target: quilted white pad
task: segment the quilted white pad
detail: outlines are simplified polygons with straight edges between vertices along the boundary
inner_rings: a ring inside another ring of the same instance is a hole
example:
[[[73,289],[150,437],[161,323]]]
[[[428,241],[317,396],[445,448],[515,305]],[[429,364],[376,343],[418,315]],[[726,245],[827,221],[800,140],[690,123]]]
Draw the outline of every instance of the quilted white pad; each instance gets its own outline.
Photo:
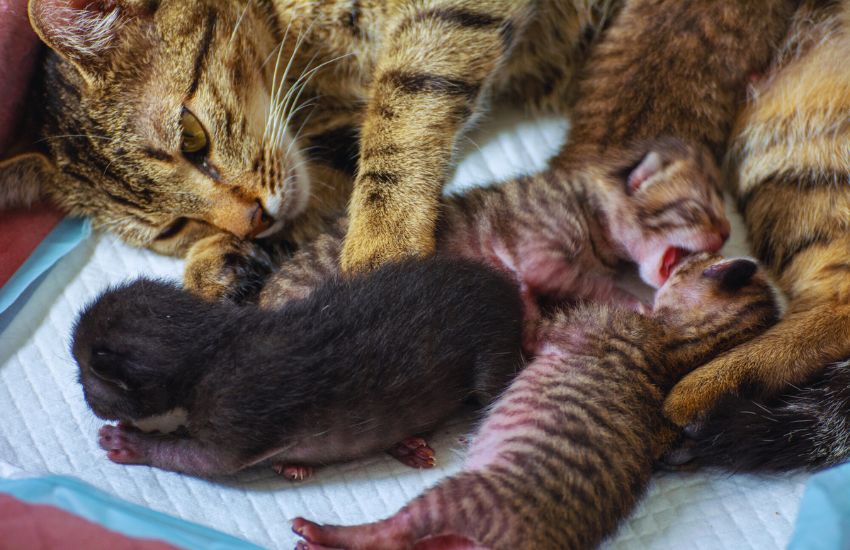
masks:
[[[460,469],[469,422],[457,420],[430,440],[438,453],[439,468],[428,471],[411,470],[385,455],[320,470],[311,481],[294,485],[276,478],[269,469],[249,471],[228,482],[214,483],[140,466],[120,466],[109,462],[95,441],[100,422],[87,409],[76,379],[76,367],[68,353],[69,335],[77,310],[107,285],[140,275],[179,278],[182,262],[127,247],[111,236],[101,235],[87,241],[56,266],[0,337],[0,477],[24,477],[51,473],[73,475],[128,500],[207,525],[270,548],[291,548],[295,542],[287,520],[299,514],[323,522],[347,524],[385,518],[438,479]],[[762,549],[783,547],[789,538],[806,476],[773,477],[658,474],[645,501],[607,546],[611,548],[695,548]],[[455,189],[538,169],[559,146],[567,123],[556,119],[527,120],[504,115],[464,139],[462,159],[452,183]],[[738,223],[727,253],[745,253],[743,231]]]

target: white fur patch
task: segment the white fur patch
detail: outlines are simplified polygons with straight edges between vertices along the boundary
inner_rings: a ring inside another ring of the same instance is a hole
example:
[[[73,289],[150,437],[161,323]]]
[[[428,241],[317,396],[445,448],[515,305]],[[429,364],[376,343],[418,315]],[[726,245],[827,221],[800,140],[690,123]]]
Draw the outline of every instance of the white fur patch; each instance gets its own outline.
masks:
[[[133,424],[139,429],[145,432],[152,432],[157,431],[163,433],[170,433],[188,424],[188,415],[186,410],[180,406],[165,413],[148,417],[134,421]]]

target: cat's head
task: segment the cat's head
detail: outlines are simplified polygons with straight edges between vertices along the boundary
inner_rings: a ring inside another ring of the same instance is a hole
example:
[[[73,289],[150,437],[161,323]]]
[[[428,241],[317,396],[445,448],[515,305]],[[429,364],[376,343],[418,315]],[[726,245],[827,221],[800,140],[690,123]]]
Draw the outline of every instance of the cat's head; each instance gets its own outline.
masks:
[[[106,420],[118,420],[128,422],[161,414],[181,405],[180,399],[186,397],[203,359],[205,326],[219,321],[209,319],[212,315],[203,309],[209,305],[171,284],[141,279],[127,285],[108,290],[81,312],[74,327],[71,353],[79,367],[79,379],[87,402],[96,415]]]
[[[652,314],[661,317],[665,322],[685,328],[696,336],[709,334],[721,338],[724,331],[728,333],[730,347],[775,323],[780,315],[782,306],[779,293],[766,274],[765,270],[754,260],[749,258],[734,258],[726,259],[717,254],[701,253],[686,257],[674,267],[670,276],[656,293]]]
[[[610,168],[603,180],[608,187],[604,201],[612,238],[624,249],[624,253],[639,266],[641,279],[657,288],[664,283],[679,260],[689,253],[719,250],[729,236],[730,225],[725,215],[723,201],[719,189],[719,171],[708,150],[688,145],[677,139],[664,137],[641,143],[624,153],[620,166]]]
[[[24,178],[42,182],[44,193],[72,212],[91,217],[96,224],[117,233],[130,243],[178,254],[201,235],[222,229],[246,238],[277,229],[303,211],[310,196],[310,184],[296,133],[286,120],[299,103],[288,87],[294,74],[285,77],[288,52],[298,33],[292,32],[285,41],[269,3],[228,0],[30,0],[29,13],[33,27],[50,49],[40,76],[39,97],[32,108],[39,113],[37,151],[0,163],[0,182],[21,186]]]

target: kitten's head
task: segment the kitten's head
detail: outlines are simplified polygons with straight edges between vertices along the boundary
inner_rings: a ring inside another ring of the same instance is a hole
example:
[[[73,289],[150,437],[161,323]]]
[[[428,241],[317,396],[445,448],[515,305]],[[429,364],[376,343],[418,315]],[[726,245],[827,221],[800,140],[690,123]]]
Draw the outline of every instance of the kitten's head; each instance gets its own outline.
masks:
[[[655,287],[659,287],[667,280],[673,268],[682,257],[690,253],[704,251],[717,252],[729,236],[730,226],[724,212],[723,201],[719,189],[719,172],[708,150],[687,145],[679,140],[671,138],[661,138],[640,144],[623,156],[623,168],[616,168],[604,178],[608,186],[604,208],[607,212],[612,237],[623,247],[625,254],[638,264],[642,280]]]
[[[51,49],[40,77],[39,127],[42,151],[0,163],[0,181],[38,176],[50,197],[72,212],[91,217],[96,224],[117,233],[128,242],[178,254],[199,237],[221,229],[243,237],[274,231],[303,211],[311,193],[298,139],[286,119],[302,100],[287,92],[297,70],[294,66],[285,79],[287,57],[299,35],[294,31],[281,43],[285,29],[279,29],[270,3],[229,0],[30,0],[29,13],[34,29]]]
[[[781,303],[778,292],[758,263],[750,258],[737,258],[725,259],[717,254],[700,253],[685,258],[675,266],[670,276],[656,294],[652,313],[668,323],[682,327],[696,336],[709,334],[727,342],[728,348],[744,341],[776,322],[780,314]]]
[[[81,312],[73,331],[72,354],[79,367],[79,379],[87,402],[96,415],[103,419],[129,422],[163,413],[179,406],[197,373],[197,366],[204,361],[199,355],[204,345],[202,328],[210,315],[203,310],[204,303],[173,285],[141,279],[128,285],[108,290]]]

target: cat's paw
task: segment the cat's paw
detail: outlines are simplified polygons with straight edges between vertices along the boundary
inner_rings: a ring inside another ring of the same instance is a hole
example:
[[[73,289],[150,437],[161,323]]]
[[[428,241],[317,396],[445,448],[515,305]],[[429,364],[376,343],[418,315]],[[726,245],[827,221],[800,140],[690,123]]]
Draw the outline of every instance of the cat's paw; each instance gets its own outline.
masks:
[[[269,254],[256,244],[227,233],[219,233],[200,240],[193,245],[188,254],[184,277],[184,285],[186,289],[204,298],[211,300],[225,299],[240,302],[254,298],[259,292],[268,276],[274,269],[274,263]]]
[[[98,431],[98,442],[100,447],[107,452],[107,457],[112,461],[121,464],[149,464],[146,451],[146,436],[141,432],[114,425],[105,425]]]
[[[411,256],[425,256],[432,255],[436,249],[436,242],[433,230],[413,238],[401,238],[400,232],[380,231],[373,229],[364,229],[362,225],[352,224],[345,238],[340,260],[342,271],[346,273],[367,272],[386,263],[399,260]]]
[[[722,396],[735,392],[739,386],[728,372],[727,358],[721,357],[693,371],[677,383],[666,398],[663,411],[665,416],[672,422],[678,426],[683,427],[693,423],[713,409]]]

